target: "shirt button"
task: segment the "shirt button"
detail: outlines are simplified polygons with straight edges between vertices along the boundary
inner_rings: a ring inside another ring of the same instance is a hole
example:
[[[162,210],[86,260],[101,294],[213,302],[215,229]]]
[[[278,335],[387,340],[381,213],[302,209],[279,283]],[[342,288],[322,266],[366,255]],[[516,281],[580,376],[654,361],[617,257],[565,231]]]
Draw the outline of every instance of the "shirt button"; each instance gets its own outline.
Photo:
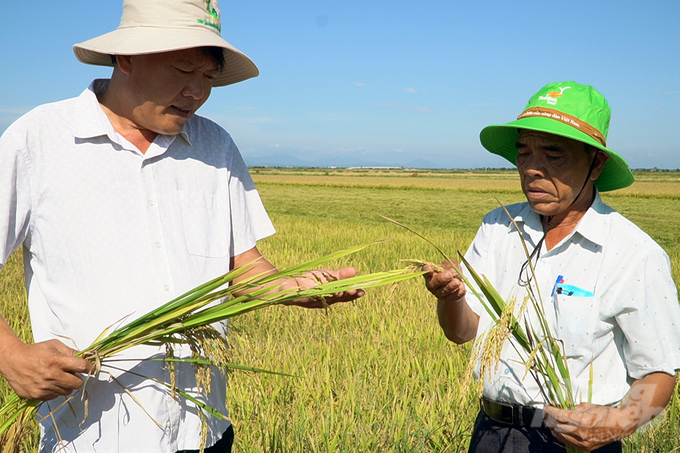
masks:
[[[156,246],[157,248],[161,248],[161,244],[160,242],[156,242]]]
[[[170,289],[169,285],[165,285],[164,287],[165,291],[169,291]]]
[[[148,201],[148,205],[150,206],[154,206],[154,201],[150,199]]]

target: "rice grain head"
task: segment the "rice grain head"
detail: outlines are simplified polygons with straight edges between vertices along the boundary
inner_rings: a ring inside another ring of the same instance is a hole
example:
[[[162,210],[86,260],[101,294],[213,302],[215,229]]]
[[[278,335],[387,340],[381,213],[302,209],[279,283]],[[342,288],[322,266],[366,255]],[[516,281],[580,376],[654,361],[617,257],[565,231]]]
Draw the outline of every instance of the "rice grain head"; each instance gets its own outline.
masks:
[[[514,311],[516,304],[516,298],[514,297],[508,300],[499,318],[489,330],[482,341],[483,343],[480,360],[480,375],[482,382],[488,371],[493,372],[488,374],[491,379],[491,374],[497,372],[500,362],[501,353],[506,342],[511,335],[511,331],[512,325],[515,319],[514,315]]]
[[[167,342],[169,343],[165,343],[166,357],[168,359],[166,362],[168,369],[172,391],[171,390],[172,399],[176,398],[176,368],[174,360],[175,358],[174,350],[171,343]]]

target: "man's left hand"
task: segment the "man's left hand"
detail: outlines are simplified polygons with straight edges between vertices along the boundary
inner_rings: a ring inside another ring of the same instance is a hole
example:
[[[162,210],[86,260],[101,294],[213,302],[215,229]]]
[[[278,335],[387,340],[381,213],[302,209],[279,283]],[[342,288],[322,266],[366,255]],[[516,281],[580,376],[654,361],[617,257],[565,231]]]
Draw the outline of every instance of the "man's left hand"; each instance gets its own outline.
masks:
[[[294,278],[282,278],[270,283],[272,291],[299,289],[308,289],[330,281],[340,280],[353,277],[357,274],[356,269],[352,267],[347,267],[337,270],[316,270],[305,273],[302,277]],[[243,281],[251,277],[259,277],[277,273],[276,267],[263,257],[257,248],[253,248],[232,258],[231,269],[237,269],[244,266],[248,266],[245,272],[237,278],[235,282]],[[366,294],[362,289],[336,293],[322,298],[300,298],[285,303],[285,305],[294,305],[309,308],[323,308],[336,303],[351,301],[359,298]]]
[[[675,388],[675,376],[662,372],[654,372],[634,381],[625,399],[619,408],[585,403],[580,404],[573,410],[563,410],[550,406],[545,407],[545,423],[559,440],[580,449],[590,451],[631,435],[636,429],[649,421],[659,414],[668,403]]]
[[[640,422],[639,417],[631,417],[629,412],[618,408],[587,403],[582,403],[573,410],[564,410],[549,406],[545,406],[545,424],[550,428],[557,439],[565,443],[585,451],[591,451],[615,441],[623,439],[634,432]]]
[[[282,289],[294,288],[307,289],[312,288],[326,282],[331,281],[354,277],[357,273],[355,268],[351,267],[347,267],[337,270],[317,270],[308,272],[302,277],[291,279],[282,286]],[[321,298],[301,298],[285,303],[285,305],[294,305],[306,308],[323,308],[339,302],[345,302],[355,300],[363,296],[366,293],[360,289],[337,293]]]

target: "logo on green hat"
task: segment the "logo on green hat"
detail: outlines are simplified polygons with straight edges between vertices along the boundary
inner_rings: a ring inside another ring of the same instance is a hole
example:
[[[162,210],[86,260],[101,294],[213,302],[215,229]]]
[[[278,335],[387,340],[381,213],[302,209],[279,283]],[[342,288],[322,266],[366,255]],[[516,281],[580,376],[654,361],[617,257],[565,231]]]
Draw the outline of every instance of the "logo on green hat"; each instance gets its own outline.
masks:
[[[545,100],[548,104],[552,105],[556,105],[557,103],[558,98],[562,96],[564,91],[571,88],[570,86],[565,86],[567,87],[558,87],[559,91],[549,91],[547,92],[547,96],[541,96],[537,99],[541,100]]]

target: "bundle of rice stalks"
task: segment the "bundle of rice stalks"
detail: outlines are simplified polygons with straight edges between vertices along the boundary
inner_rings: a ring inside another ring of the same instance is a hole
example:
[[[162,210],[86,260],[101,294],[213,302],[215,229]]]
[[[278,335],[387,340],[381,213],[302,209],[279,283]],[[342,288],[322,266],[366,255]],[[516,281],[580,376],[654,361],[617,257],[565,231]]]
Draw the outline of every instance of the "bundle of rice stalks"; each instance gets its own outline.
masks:
[[[371,245],[367,244],[334,253],[270,275],[260,275],[235,281],[247,272],[248,267],[234,270],[203,284],[138,318],[119,327],[110,326],[87,348],[77,354],[93,362],[93,375],[102,372],[103,367],[117,369],[114,364],[117,353],[138,345],[166,346],[166,360],[170,369],[176,361],[190,362],[196,366],[197,382],[205,388],[210,374],[205,371],[208,366],[228,366],[224,361],[226,346],[221,335],[210,325],[256,310],[276,304],[284,304],[296,299],[309,298],[323,299],[334,294],[359,289],[366,289],[402,281],[423,274],[415,271],[412,267],[358,276],[337,280],[325,274],[318,278],[318,285],[307,289],[296,286],[284,289],[277,284],[283,279],[309,278],[309,271],[319,268],[323,263],[355,253]],[[0,410],[0,446],[2,453],[18,453],[25,426],[35,415],[41,401],[24,399],[14,393],[8,397],[5,405]],[[210,416],[226,418],[223,414],[208,406],[175,386],[173,376],[170,382],[155,381],[171,390],[175,394],[192,402]],[[188,343],[194,353],[191,359],[176,359],[172,353],[172,344]],[[83,388],[69,396],[64,404],[84,391],[87,381]],[[230,367],[260,371],[252,368],[232,366]],[[40,422],[55,423],[48,419]]]
[[[534,278],[529,279],[526,287],[527,296],[515,315],[516,300],[506,301],[497,291],[486,276],[478,274],[459,250],[458,255],[472,279],[470,280],[455,261],[450,258],[433,242],[419,233],[392,219],[381,217],[413,233],[433,246],[459,276],[466,286],[482,304],[493,321],[493,325],[483,343],[477,344],[484,349],[481,362],[480,375],[483,380],[487,370],[498,365],[503,344],[508,340],[524,364],[527,373],[531,375],[538,384],[546,403],[561,409],[576,409],[576,399],[573,392],[567,358],[562,342],[553,335],[544,310],[540,292]],[[525,240],[519,232],[531,275],[536,276]],[[524,315],[528,307],[531,307],[539,323],[536,327]],[[431,265],[437,272],[445,269],[428,262],[417,260],[408,260],[418,266]],[[521,231],[503,205],[499,202],[514,225],[517,232]],[[574,453],[582,451],[567,445],[566,449],[568,453]],[[589,402],[592,390],[592,376],[589,391]],[[473,352],[471,359],[476,360],[478,354]]]

